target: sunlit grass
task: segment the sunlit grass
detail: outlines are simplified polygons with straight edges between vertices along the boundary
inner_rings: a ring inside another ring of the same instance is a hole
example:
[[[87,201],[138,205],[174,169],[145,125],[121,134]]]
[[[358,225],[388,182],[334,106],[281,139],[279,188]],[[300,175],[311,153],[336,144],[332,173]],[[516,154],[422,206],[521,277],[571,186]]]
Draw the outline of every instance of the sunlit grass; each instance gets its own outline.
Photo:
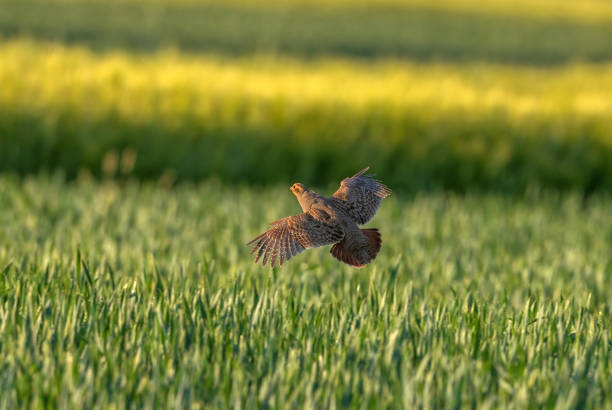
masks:
[[[612,288],[610,284],[611,197],[597,195],[584,204],[579,196],[534,193],[521,201],[495,195],[420,195],[411,199],[395,194],[386,201],[371,225],[380,229],[384,240],[381,253],[369,267],[355,270],[334,260],[325,249],[307,251],[275,271],[254,264],[244,243],[279,217],[298,212],[299,207],[285,186],[263,190],[232,188],[213,183],[180,186],[170,191],[131,181],[120,185],[81,179],[74,186],[44,176],[21,181],[0,176],[0,353],[0,407],[122,406],[128,403],[137,407],[271,406],[275,407],[500,406],[548,406],[596,408],[610,406],[610,337]]]
[[[578,64],[549,68],[536,68],[478,63],[438,64],[418,64],[395,60],[364,62],[326,58],[308,62],[277,56],[259,56],[233,59],[210,56],[196,56],[167,51],[150,56],[135,56],[121,52],[94,54],[82,48],[24,41],[10,41],[0,46],[0,80],[4,85],[0,91],[0,103],[7,106],[51,110],[69,109],[76,115],[107,115],[110,110],[134,121],[148,121],[160,115],[169,121],[188,114],[208,121],[255,123],[268,120],[259,110],[273,103],[281,107],[279,115],[288,116],[311,107],[337,107],[357,113],[377,107],[392,111],[427,111],[427,115],[434,117],[457,111],[476,117],[496,113],[518,120],[532,117],[559,118],[570,115],[578,119],[593,117],[606,119],[612,111],[612,98],[608,91],[612,86],[612,64]]]

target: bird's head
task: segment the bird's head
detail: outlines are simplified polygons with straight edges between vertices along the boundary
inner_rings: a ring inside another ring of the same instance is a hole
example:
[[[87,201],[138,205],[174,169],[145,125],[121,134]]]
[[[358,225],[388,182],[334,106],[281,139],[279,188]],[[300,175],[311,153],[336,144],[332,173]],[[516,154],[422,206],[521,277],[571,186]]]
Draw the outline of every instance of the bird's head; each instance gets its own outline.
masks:
[[[299,198],[303,193],[308,191],[308,189],[301,183],[294,183],[290,188],[292,192],[295,196]]]
[[[315,192],[309,189],[301,183],[296,183],[291,186],[291,190],[298,200],[303,210],[303,211],[307,211],[311,206],[320,196]]]

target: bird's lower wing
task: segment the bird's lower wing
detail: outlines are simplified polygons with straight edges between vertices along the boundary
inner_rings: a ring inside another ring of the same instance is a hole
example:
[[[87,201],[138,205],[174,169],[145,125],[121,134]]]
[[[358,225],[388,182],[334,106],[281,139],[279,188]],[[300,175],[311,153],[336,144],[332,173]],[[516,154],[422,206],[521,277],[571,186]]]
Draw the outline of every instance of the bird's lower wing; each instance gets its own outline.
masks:
[[[263,266],[269,261],[272,268],[278,259],[281,265],[294,256],[307,249],[333,244],[342,240],[344,236],[343,230],[336,224],[320,220],[315,213],[308,212],[284,218],[272,223],[272,228],[250,241],[247,245],[254,245],[251,254],[256,253],[256,264],[263,256]]]
[[[334,198],[340,201],[340,204],[348,215],[358,224],[365,224],[373,218],[377,211],[383,199],[390,195],[392,191],[381,182],[373,178],[372,175],[364,175],[369,168],[369,166],[352,177],[343,179],[339,188],[332,196]]]

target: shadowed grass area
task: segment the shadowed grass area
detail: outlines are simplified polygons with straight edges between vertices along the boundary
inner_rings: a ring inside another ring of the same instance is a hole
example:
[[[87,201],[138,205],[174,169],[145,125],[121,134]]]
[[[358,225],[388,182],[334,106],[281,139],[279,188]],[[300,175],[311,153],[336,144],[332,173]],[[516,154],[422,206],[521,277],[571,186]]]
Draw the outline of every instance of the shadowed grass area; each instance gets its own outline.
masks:
[[[580,196],[536,194],[517,200],[495,195],[420,195],[413,198],[389,197],[372,223],[383,235],[383,249],[372,265],[357,271],[339,263],[324,249],[307,251],[275,271],[254,265],[244,243],[265,228],[267,222],[298,211],[298,204],[285,187],[262,190],[225,187],[219,184],[181,185],[170,191],[131,181],[121,186],[84,179],[71,186],[45,176],[21,181],[0,176],[0,329],[0,403],[3,407],[88,406],[136,405],[149,407],[234,406],[312,407],[347,406],[477,406],[553,406],[595,408],[610,406],[610,325],[612,224],[609,215],[612,198],[595,194],[584,207]]]
[[[508,12],[512,8],[506,7],[499,12],[493,7],[478,8],[468,2],[467,7],[428,6],[415,1],[403,6],[396,2],[350,5],[345,3],[308,5],[299,2],[251,4],[208,2],[171,2],[21,1],[4,0],[0,4],[0,34],[8,37],[25,35],[46,40],[85,44],[95,49],[121,48],[133,51],[148,51],[170,46],[185,50],[223,53],[233,55],[257,52],[274,52],[298,56],[335,55],[366,57],[398,57],[416,60],[465,61],[492,61],[549,65],[577,60],[608,61],[612,56],[612,26],[605,7],[601,6],[603,18],[598,19],[591,13],[584,18],[574,18],[571,8],[559,16],[555,7],[550,6],[540,13],[537,3],[533,7],[536,12],[531,15],[524,10],[516,15]],[[576,16],[583,16],[582,8],[578,8]],[[545,18],[547,9],[553,18]]]

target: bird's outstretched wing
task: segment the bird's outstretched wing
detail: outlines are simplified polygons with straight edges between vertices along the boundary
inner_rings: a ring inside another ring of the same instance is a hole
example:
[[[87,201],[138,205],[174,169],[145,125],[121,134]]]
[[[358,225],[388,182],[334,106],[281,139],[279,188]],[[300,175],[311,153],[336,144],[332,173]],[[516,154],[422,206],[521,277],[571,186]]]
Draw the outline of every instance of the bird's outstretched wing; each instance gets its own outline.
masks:
[[[274,266],[278,257],[280,265],[292,257],[307,249],[337,243],[343,239],[344,233],[341,227],[333,223],[325,221],[325,215],[321,215],[322,211],[316,210],[311,210],[304,213],[284,218],[272,223],[272,228],[250,241],[247,245],[255,244],[250,254],[257,252],[256,264],[263,255],[263,266],[270,260],[270,267]]]
[[[372,178],[373,175],[364,175],[369,168],[368,166],[355,175],[342,181],[338,190],[334,193],[332,197],[342,201],[341,204],[346,213],[358,224],[365,224],[373,218],[377,211],[383,198],[389,196],[392,191],[378,180]]]

